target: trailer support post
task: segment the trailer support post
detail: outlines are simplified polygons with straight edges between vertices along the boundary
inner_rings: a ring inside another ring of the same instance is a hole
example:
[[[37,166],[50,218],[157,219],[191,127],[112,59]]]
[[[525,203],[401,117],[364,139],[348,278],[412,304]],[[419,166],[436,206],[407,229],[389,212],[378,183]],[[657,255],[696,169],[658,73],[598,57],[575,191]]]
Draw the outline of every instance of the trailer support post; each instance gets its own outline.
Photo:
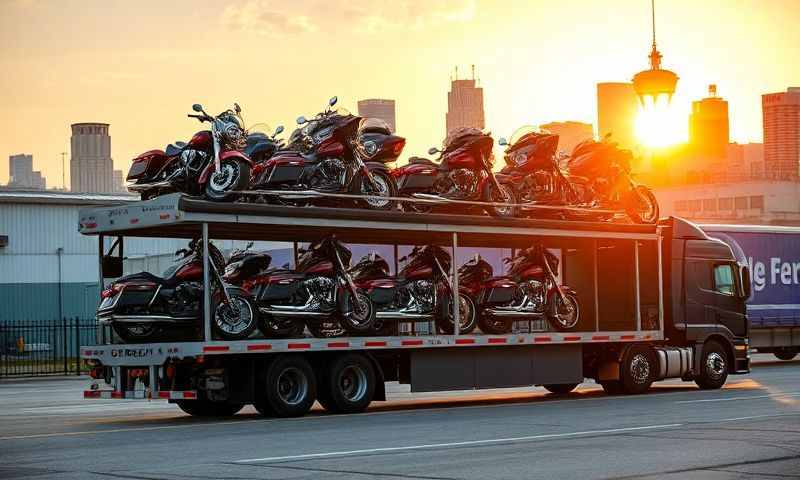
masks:
[[[458,245],[457,236],[457,232],[452,232],[452,241],[453,257],[451,261],[452,280],[451,284],[453,292],[452,291],[454,334],[457,337],[460,333],[460,304],[458,279],[457,256],[457,249]]]
[[[658,327],[659,331],[663,333],[664,323],[664,301],[663,297],[664,293],[663,282],[663,248],[662,244],[663,238],[662,231],[662,227],[657,227],[657,246],[658,268],[658,290],[659,298],[658,302],[659,314]]]
[[[594,300],[595,322],[595,331],[600,331],[599,318],[600,320],[599,301],[598,268],[598,257],[599,247],[598,242],[595,238],[593,241],[593,253],[592,257],[593,265],[593,292]]]
[[[636,332],[641,331],[641,327],[640,296],[640,288],[639,247],[639,241],[634,239],[634,245],[635,289],[635,308]]]
[[[211,308],[210,275],[209,252],[209,239],[208,224],[204,222],[202,225],[202,237],[203,259],[203,301],[204,323],[204,341],[209,342],[211,339],[210,323],[211,319]]]

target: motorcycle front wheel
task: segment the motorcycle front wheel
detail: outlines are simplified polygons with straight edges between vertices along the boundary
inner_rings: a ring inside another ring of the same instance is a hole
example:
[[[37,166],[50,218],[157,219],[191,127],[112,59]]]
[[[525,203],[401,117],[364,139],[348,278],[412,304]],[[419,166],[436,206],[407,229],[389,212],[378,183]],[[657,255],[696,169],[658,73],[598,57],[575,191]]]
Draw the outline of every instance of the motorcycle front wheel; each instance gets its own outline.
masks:
[[[368,195],[382,198],[374,198],[363,201],[365,207],[371,210],[384,210],[388,211],[395,210],[397,206],[397,202],[388,198],[397,196],[398,189],[395,180],[387,171],[377,170],[371,172],[374,182],[374,188],[367,178],[362,178],[360,184],[360,195]]]
[[[248,338],[256,328],[258,323],[257,309],[250,298],[236,294],[231,294],[229,303],[225,303],[221,301],[216,302],[212,309],[212,326],[217,337],[226,340],[243,340]]]
[[[247,189],[250,181],[250,165],[246,162],[240,159],[228,159],[221,161],[219,170],[211,173],[205,186],[205,195],[209,200],[216,201],[234,201],[238,196],[237,192]]]
[[[345,330],[351,333],[358,334],[369,332],[373,330],[374,325],[376,318],[375,308],[369,296],[363,290],[357,290],[355,302],[353,302],[350,293],[345,293],[342,302],[343,303],[341,311],[343,312],[340,316],[340,323]]]
[[[636,223],[653,224],[657,223],[659,218],[659,208],[657,200],[652,191],[647,187],[643,185],[637,185],[627,196],[625,203],[625,211],[632,221]]]
[[[516,196],[514,190],[508,185],[500,184],[498,190],[492,182],[487,182],[484,192],[484,201],[490,203],[494,203],[511,204],[506,206],[502,205],[494,205],[484,207],[489,215],[500,218],[513,218],[517,216],[517,207],[512,205],[516,203]]]
[[[570,331],[577,327],[580,317],[580,309],[576,294],[565,293],[563,302],[558,294],[553,295],[552,300],[547,317],[548,321],[553,328],[559,331]]]
[[[459,334],[469,334],[477,327],[477,315],[474,301],[469,296],[464,293],[459,293],[458,297],[459,309]],[[439,330],[443,333],[449,335],[454,335],[454,324],[452,302],[450,297],[448,296],[440,308],[440,313],[436,318],[436,323]]]

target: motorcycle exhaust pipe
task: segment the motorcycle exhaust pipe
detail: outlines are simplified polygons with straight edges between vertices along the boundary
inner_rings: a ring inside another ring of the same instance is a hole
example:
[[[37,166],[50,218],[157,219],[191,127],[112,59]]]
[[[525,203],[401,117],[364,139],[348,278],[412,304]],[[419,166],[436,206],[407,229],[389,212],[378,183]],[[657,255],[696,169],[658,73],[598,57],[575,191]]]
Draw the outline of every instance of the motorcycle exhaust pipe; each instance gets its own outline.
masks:
[[[377,311],[376,314],[376,318],[380,319],[391,320],[411,320],[426,321],[431,320],[434,316],[427,314],[411,313],[407,313],[396,311]]]
[[[527,312],[515,310],[506,310],[488,309],[484,312],[488,315],[494,317],[513,318],[526,319],[524,318],[537,319],[541,318],[545,315],[543,313],[535,312]]]
[[[315,311],[291,310],[272,309],[264,308],[259,308],[259,313],[273,315],[271,316],[282,317],[303,316],[316,317],[328,316],[332,314],[330,313]]]
[[[106,318],[105,321],[110,322],[137,323],[168,322],[194,322],[200,320],[196,317],[175,317],[164,315],[114,315]]]
[[[156,188],[166,188],[172,186],[171,182],[167,181],[162,181],[158,182],[145,184],[133,184],[128,186],[129,191],[137,192],[141,192]]]

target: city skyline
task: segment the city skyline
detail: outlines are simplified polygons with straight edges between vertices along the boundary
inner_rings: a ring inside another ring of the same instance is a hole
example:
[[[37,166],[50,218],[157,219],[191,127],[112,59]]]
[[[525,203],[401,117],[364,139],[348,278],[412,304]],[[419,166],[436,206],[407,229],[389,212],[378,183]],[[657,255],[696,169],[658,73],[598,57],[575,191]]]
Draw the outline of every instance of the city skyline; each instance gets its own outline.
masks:
[[[457,1],[435,4],[413,1],[393,18],[379,15],[381,31],[363,15],[350,15],[342,2],[327,2],[323,16],[354,25],[350,32],[336,34],[315,10],[321,3],[303,0],[292,11],[309,19],[305,27],[286,15],[275,17],[252,15],[270,9],[265,2],[219,2],[215,5],[159,4],[158,18],[136,16],[137,6],[111,1],[108,6],[11,2],[0,20],[0,67],[7,73],[0,81],[7,98],[0,107],[4,135],[0,140],[0,160],[20,151],[30,151],[41,164],[42,174],[61,183],[60,153],[68,149],[69,124],[77,120],[99,118],[115,126],[114,168],[126,170],[132,156],[176,140],[186,140],[198,126],[184,116],[196,101],[217,112],[239,101],[247,123],[293,126],[293,118],[318,112],[330,96],[338,95],[343,106],[354,111],[358,98],[394,98],[406,107],[398,113],[399,133],[410,140],[403,155],[417,155],[442,142],[448,78],[453,65],[477,64],[485,91],[486,126],[497,137],[510,135],[518,126],[564,119],[596,123],[595,84],[606,81],[627,82],[646,62],[649,39],[649,3],[637,0],[615,2],[613,7],[572,0],[564,3]],[[691,101],[702,97],[709,83],[724,85],[723,93],[731,108],[731,140],[743,143],[762,140],[760,95],[798,85],[800,64],[778,60],[800,56],[800,34],[794,26],[800,18],[796,3],[782,1],[729,3],[673,1],[658,9],[659,47],[665,54],[664,65],[681,75],[673,105],[687,118]],[[548,18],[540,25],[548,42],[530,41],[528,18]],[[247,60],[269,51],[274,74],[264,78],[262,65]],[[293,53],[298,51],[313,52],[315,68],[326,72],[325,81],[307,71],[308,60]],[[194,18],[216,19],[200,31],[189,22],[178,22],[190,9]],[[241,47],[222,56],[213,39],[222,37]],[[8,182],[6,165],[0,165],[0,184]],[[238,73],[234,77],[214,74],[218,68]],[[367,2],[381,12],[386,8],[379,2]],[[595,20],[601,14],[611,19],[599,25]],[[545,71],[537,59],[548,61]],[[288,52],[280,44],[293,45]],[[362,58],[372,59],[368,68]]]

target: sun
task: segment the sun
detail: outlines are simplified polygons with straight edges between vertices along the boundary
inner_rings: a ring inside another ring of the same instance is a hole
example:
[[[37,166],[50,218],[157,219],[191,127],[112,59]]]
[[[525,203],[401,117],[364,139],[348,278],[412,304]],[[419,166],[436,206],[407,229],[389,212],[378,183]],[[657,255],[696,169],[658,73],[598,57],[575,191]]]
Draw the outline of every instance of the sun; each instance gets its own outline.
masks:
[[[646,98],[644,105],[640,105],[635,122],[635,129],[636,137],[643,146],[659,148],[673,145],[686,141],[688,127],[686,118],[675,104],[670,103],[666,95],[659,95],[654,102],[650,97]]]

